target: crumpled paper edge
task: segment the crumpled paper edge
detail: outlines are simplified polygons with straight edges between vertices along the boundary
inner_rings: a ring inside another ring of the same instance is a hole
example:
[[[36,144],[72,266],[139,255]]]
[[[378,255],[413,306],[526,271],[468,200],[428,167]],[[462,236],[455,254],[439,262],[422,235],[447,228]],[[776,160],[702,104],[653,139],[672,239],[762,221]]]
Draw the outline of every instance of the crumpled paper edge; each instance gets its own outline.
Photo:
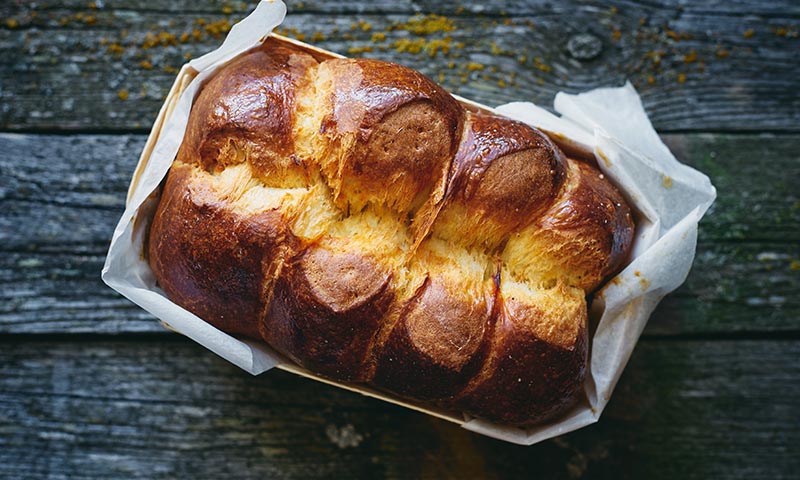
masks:
[[[622,190],[637,213],[637,227],[631,263],[595,296],[592,310],[600,319],[593,337],[587,378],[585,384],[586,401],[555,422],[528,429],[501,426],[465,416],[464,429],[527,446],[598,421],[652,311],[663,296],[676,288],[686,279],[694,257],[698,222],[715,198],[716,192],[705,175],[677,161],[655,132],[633,87],[628,83],[623,88],[605,88],[575,95],[559,93],[554,101],[558,117],[531,103],[515,102],[498,107],[497,112],[541,129],[581,150],[594,155],[603,174],[609,176]],[[156,206],[151,195],[164,177],[181,143],[193,99],[203,81],[220,65],[260,43],[284,18],[287,9],[282,2],[262,1],[250,15],[234,26],[220,48],[183,66],[199,72],[182,93],[172,111],[166,114],[155,145],[136,185],[132,189],[127,206],[114,232],[102,276],[107,284],[169,325],[254,376],[286,361],[262,343],[234,338],[171,302],[157,286],[151,270],[141,255],[146,226],[134,220]]]

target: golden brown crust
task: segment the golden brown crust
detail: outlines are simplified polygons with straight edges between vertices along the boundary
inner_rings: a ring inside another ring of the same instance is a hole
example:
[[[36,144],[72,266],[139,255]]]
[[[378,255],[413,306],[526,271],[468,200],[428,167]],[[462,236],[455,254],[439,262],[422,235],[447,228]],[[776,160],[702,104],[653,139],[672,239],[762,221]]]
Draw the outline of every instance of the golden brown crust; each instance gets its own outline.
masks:
[[[207,83],[195,102],[182,147],[166,181],[149,236],[149,258],[160,285],[171,299],[226,332],[260,338],[304,367],[334,379],[367,383],[409,398],[429,401],[501,423],[528,425],[556,416],[572,405],[582,389],[588,349],[586,296],[622,266],[634,234],[631,214],[621,195],[593,166],[569,159],[541,132],[509,119],[467,110],[425,76],[407,68],[374,60],[327,59],[271,41],[227,64]]]
[[[596,239],[598,247],[590,254],[596,263],[584,269],[597,272],[594,281],[585,285],[587,290],[594,290],[604,278],[615,272],[628,252],[634,232],[634,227],[630,209],[619,191],[601,173],[584,162],[572,161],[572,165],[577,165],[580,172],[580,182],[575,189],[552,207],[548,215],[544,216],[540,226],[542,230],[556,232],[575,232],[574,234]]]
[[[453,171],[438,225],[438,234],[446,238],[469,239],[490,249],[501,245],[511,232],[536,220],[553,201],[560,189],[565,177],[565,161],[559,149],[543,134],[522,123],[493,115],[469,113],[467,117],[467,129],[454,160]]]
[[[494,319],[493,311],[494,299],[491,295],[473,295],[455,291],[443,278],[428,278],[409,301],[404,304],[400,317],[385,342],[381,345],[375,375],[372,381],[374,385],[409,397],[421,399],[442,399],[457,394],[481,366],[486,355]]]
[[[204,184],[196,182],[192,167],[176,162],[169,173],[150,232],[149,253],[150,264],[164,292],[178,304],[225,331],[257,338],[259,316],[264,308],[265,296],[273,281],[269,273],[275,269],[274,263],[281,262],[287,231],[279,212],[272,209],[255,215],[243,216],[235,213]]]
[[[573,405],[582,390],[583,380],[585,376],[588,347],[587,328],[580,328],[569,348],[550,343],[537,336],[528,328],[531,321],[541,321],[548,316],[548,312],[543,312],[534,305],[519,302],[514,299],[505,299],[494,329],[494,341],[490,348],[491,355],[484,369],[475,378],[472,383],[453,403],[466,412],[480,412],[479,416],[501,423],[526,426],[541,422],[558,415]],[[582,317],[585,326],[585,304],[582,310],[576,308],[573,314]]]
[[[264,320],[264,339],[278,350],[304,366],[325,375],[344,380],[363,380],[362,365],[366,359],[371,338],[380,326],[380,321],[394,297],[389,287],[390,273],[360,254],[332,252],[324,248],[312,246],[288,263],[277,281],[270,309]]]
[[[317,63],[310,55],[274,44],[272,39],[266,42],[264,47],[248,52],[232,61],[205,85],[194,104],[178,159],[186,163],[199,163],[207,170],[217,170],[247,160],[265,184],[279,186],[307,184],[305,167],[294,155],[294,139],[292,134],[295,94],[308,70]]]
[[[602,173],[582,161],[569,160],[565,185],[559,197],[533,226],[521,231],[510,239],[503,254],[504,262],[508,265],[515,277],[531,280],[537,279],[542,285],[548,285],[559,279],[565,279],[569,284],[590,292],[598,288],[605,278],[616,272],[628,254],[634,231],[634,227],[630,209],[618,190],[603,177]]]
[[[419,208],[424,201],[443,195],[444,183],[460,136],[463,111],[460,106],[446,91],[418,72],[392,63],[367,59],[333,59],[322,63],[320,76],[331,78],[322,104],[331,110],[322,118],[319,133],[332,147],[331,155],[338,160],[334,167],[323,168],[341,204],[359,210],[369,202],[386,203],[401,213]]]

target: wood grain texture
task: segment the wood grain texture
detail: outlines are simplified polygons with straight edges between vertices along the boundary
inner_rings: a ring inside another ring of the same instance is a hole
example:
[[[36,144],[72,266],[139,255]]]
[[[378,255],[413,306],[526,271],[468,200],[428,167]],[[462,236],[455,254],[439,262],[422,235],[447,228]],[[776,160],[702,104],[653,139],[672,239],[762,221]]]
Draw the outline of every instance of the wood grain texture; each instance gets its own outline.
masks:
[[[657,5],[647,2],[618,2],[613,8],[605,2],[462,2],[450,5],[439,2],[292,2],[285,26],[291,33],[332,51],[396,61],[421,70],[456,93],[492,106],[514,100],[531,100],[548,107],[556,91],[576,92],[599,86],[620,85],[628,78],[639,88],[647,110],[659,131],[731,130],[758,131],[796,131],[800,120],[800,98],[795,94],[800,66],[795,60],[800,9],[796,2],[708,2],[667,2]],[[190,56],[198,56],[219,44],[226,28],[249,12],[253,4],[177,2],[101,2],[103,8],[90,8],[85,2],[8,3],[0,7],[0,78],[6,79],[0,92],[0,128],[11,130],[147,130],[174,78],[174,71]],[[415,13],[446,13],[447,20],[432,24],[412,21]],[[578,35],[589,35],[589,44],[600,49],[593,55],[569,45]],[[416,54],[410,43],[418,42]],[[415,24],[423,33],[413,33]]]
[[[145,139],[143,135],[56,135],[0,134],[0,248],[5,252],[0,258],[0,333],[161,332],[161,326],[148,315],[106,287],[99,278],[107,246],[123,207],[129,178]],[[719,191],[719,199],[702,223],[697,260],[686,284],[666,299],[654,315],[645,335],[665,335],[797,331],[800,314],[800,204],[796,187],[800,179],[800,166],[793,156],[800,146],[800,135],[714,135],[666,135],[666,141],[680,158],[708,173]]]
[[[368,2],[361,0],[343,0],[335,2],[324,0],[284,0],[290,12],[351,14],[358,13],[388,14],[393,13],[414,13],[432,11],[439,13],[466,16],[502,16],[532,14],[547,11],[561,12],[569,10],[570,4],[559,5],[547,4],[538,0],[502,0],[491,2],[483,2],[472,0],[461,0],[450,2],[431,0],[376,0]],[[167,3],[156,0],[106,0],[95,3],[94,7],[82,0],[46,0],[37,3],[36,9],[42,11],[57,10],[63,8],[78,10],[113,10],[158,11],[178,13],[216,13],[247,14],[255,7],[256,0],[233,2],[226,0],[207,0],[200,2],[189,0],[177,0]],[[792,18],[797,15],[797,5],[790,0],[782,0],[771,2],[758,2],[751,0],[728,2],[720,0],[709,0],[688,3],[682,0],[660,0],[656,6],[648,2],[633,0],[616,0],[611,2],[583,1],[578,4],[601,9],[616,7],[618,11],[625,8],[661,8],[690,13],[703,14],[724,9],[729,13]]]
[[[0,473],[1,477],[160,478],[447,478],[607,478],[695,479],[720,478],[775,479],[790,478],[800,465],[800,424],[796,408],[799,341],[651,341],[640,344],[599,424],[532,447],[520,447],[482,437],[424,415],[277,371],[253,378],[187,340],[139,342],[119,341],[3,343],[0,353]]]

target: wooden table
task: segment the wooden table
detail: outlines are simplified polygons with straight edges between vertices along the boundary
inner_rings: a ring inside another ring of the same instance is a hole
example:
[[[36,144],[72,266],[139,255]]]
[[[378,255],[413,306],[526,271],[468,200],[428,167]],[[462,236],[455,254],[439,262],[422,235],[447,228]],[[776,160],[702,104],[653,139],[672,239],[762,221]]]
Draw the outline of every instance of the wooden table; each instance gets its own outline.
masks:
[[[796,478],[800,469],[800,123],[799,5],[796,1],[680,2],[532,2],[330,1],[291,2],[285,33],[342,53],[394,60],[419,69],[456,93],[490,105],[522,99],[549,106],[554,93],[634,82],[656,127],[679,158],[709,174],[720,197],[701,226],[697,259],[687,283],[664,301],[653,316],[600,423],[532,447],[521,447],[482,437],[427,416],[276,371],[253,378],[190,341],[163,329],[156,320],[103,285],[99,275],[112,230],[121,212],[129,179],[151,124],[180,64],[217,46],[228,27],[252,9],[254,3],[136,0],[15,2],[0,5],[0,393],[0,477],[97,478],[382,478]]]

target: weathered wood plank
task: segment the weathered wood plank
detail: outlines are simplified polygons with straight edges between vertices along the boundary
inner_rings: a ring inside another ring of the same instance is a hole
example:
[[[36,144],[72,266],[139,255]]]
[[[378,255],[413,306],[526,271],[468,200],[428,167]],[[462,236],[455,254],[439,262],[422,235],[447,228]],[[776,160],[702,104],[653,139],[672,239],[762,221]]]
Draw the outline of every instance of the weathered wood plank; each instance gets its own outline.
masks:
[[[514,15],[541,14],[547,6],[551,12],[568,12],[575,5],[563,4],[544,5],[541,0],[505,0],[490,2],[481,2],[473,0],[463,0],[456,2],[438,2],[434,0],[378,0],[367,2],[360,0],[345,0],[334,2],[323,0],[284,0],[291,12],[316,13],[373,13],[378,14],[432,12],[457,16],[467,16],[471,15],[504,17]],[[206,0],[201,2],[189,0],[175,0],[167,4],[157,0],[107,0],[96,2],[93,9],[83,0],[37,1],[37,10],[43,11],[65,8],[77,10],[128,10],[141,11],[152,10],[170,12],[248,14],[257,2],[253,0],[233,2],[228,0]],[[748,14],[754,16],[772,16],[790,18],[800,16],[798,5],[790,0],[779,0],[771,2],[761,2],[750,0],[731,2],[715,0],[687,3],[681,0],[663,0],[658,2],[658,7],[675,11],[676,15],[682,13],[704,14],[722,9],[731,14]],[[658,8],[646,2],[634,0],[616,0],[612,2],[589,1],[580,1],[579,5],[604,10],[615,6],[618,11],[628,8]]]
[[[760,242],[764,243],[786,241],[797,243],[800,238],[800,191],[797,187],[800,183],[800,162],[796,161],[800,139],[792,135],[775,135],[771,134],[751,135],[700,134],[696,135],[665,135],[663,139],[678,159],[698,169],[708,175],[718,191],[718,198],[702,222],[699,239],[700,243],[713,243],[726,240]]]
[[[96,254],[107,248],[114,227],[122,211],[129,182],[145,140],[143,135],[129,136],[41,136],[2,134],[0,138],[0,202],[3,210],[0,214],[0,248],[7,250],[52,250],[91,251]]]
[[[614,9],[598,2],[510,2],[489,7],[486,2],[463,2],[450,6],[440,2],[374,3],[305,2],[288,16],[285,27],[321,46],[335,51],[396,61],[421,70],[455,92],[491,105],[524,98],[549,106],[556,90],[579,91],[598,86],[617,85],[629,79],[636,83],[657,128],[661,130],[796,130],[800,120],[800,98],[795,94],[800,66],[794,59],[800,10],[795,2],[669,2],[657,6],[647,2],[620,2]],[[8,4],[0,7],[0,78],[6,79],[0,94],[0,129],[147,130],[186,55],[198,56],[219,44],[222,32],[248,10],[238,4],[181,2],[165,7],[160,2],[104,3],[102,9],[91,9],[81,1],[65,7],[55,4]],[[448,20],[409,23],[412,12],[446,12]],[[591,35],[581,48],[575,45],[581,34]],[[428,54],[438,45],[434,58]]]
[[[684,342],[644,341],[637,350],[600,424],[527,448],[488,439],[427,416],[283,373],[273,371],[254,379],[201,348],[183,340],[141,342],[60,342],[2,343],[0,363],[0,477],[157,478],[218,478],[232,475],[238,478],[699,478],[791,479],[800,465],[800,421],[794,401],[798,393],[800,341]]]
[[[124,209],[94,208],[85,206],[63,205],[33,201],[20,201],[12,199],[0,199],[0,251],[19,251],[82,254],[102,255],[107,250],[115,225]],[[120,197],[120,202],[125,201]]]
[[[144,136],[81,135],[77,136],[0,134],[0,248],[5,252],[0,258],[0,333],[102,332],[107,333],[162,331],[150,316],[111,291],[100,281],[99,274],[113,229],[122,210],[129,177],[144,141]],[[701,227],[701,241],[695,266],[685,285],[666,299],[656,312],[644,335],[664,335],[745,332],[798,331],[800,314],[800,206],[796,189],[800,176],[794,154],[800,146],[800,137],[792,135],[669,135],[666,140],[679,156],[709,173],[719,189],[719,200]]]
[[[800,243],[767,245],[761,244],[701,244],[698,248],[696,260],[685,284],[665,298],[653,314],[645,331],[644,336],[663,335],[718,333],[722,334],[751,333],[770,331],[800,332],[800,269],[797,264],[800,254]]]
[[[48,135],[40,136],[5,133],[0,135],[0,171],[2,175],[0,182],[0,200],[11,200],[42,203],[54,205],[115,210],[122,208],[130,179],[144,145],[146,137],[142,135],[88,135],[70,136]]]
[[[100,273],[106,254],[60,253],[23,253],[11,252],[0,255],[0,333],[108,333],[113,334],[143,332],[164,332],[163,327],[151,315],[106,286],[100,279]]]

